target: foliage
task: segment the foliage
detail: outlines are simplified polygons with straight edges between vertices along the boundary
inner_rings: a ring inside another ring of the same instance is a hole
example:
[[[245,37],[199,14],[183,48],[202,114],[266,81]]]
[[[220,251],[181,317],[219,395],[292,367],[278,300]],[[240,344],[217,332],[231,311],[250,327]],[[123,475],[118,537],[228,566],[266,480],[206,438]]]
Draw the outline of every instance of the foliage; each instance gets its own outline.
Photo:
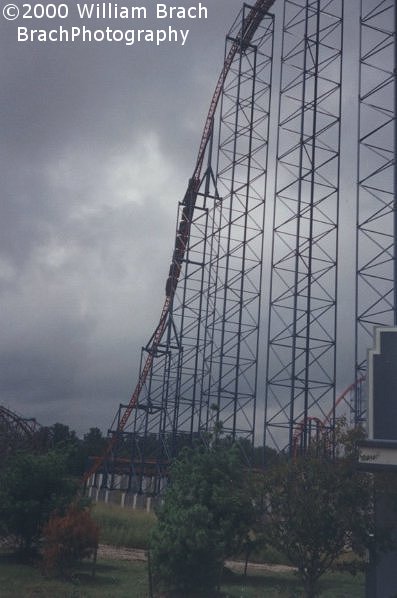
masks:
[[[86,469],[89,457],[102,454],[107,444],[107,440],[102,434],[101,430],[96,427],[91,427],[88,432],[84,434],[83,439],[78,438],[76,432],[66,425],[58,422],[50,426],[40,428],[34,435],[32,441],[32,445],[37,453],[42,453],[54,449],[63,452],[66,457],[67,472],[76,477],[81,477]]]
[[[76,491],[76,485],[66,475],[66,458],[57,451],[51,451],[43,455],[35,455],[27,453],[18,454],[8,459],[4,467],[0,472],[0,521],[5,533],[15,535],[19,538],[22,550],[29,550],[33,542],[38,539],[43,526],[55,509],[63,510],[70,502]]]
[[[215,446],[208,451],[202,448],[185,449],[174,463],[171,470],[171,483],[166,495],[164,504],[158,514],[158,523],[151,538],[152,566],[156,583],[161,588],[184,592],[195,590],[211,591],[219,581],[225,558],[238,550],[247,534],[253,517],[253,509],[247,485],[247,477],[241,463],[237,449],[224,446]]]
[[[373,533],[372,502],[372,483],[369,475],[358,471],[352,452],[349,448],[344,457],[333,460],[324,455],[310,454],[277,465],[267,474],[265,482],[265,494],[267,502],[265,532],[269,543],[287,555],[291,563],[295,565],[309,598],[317,595],[319,578],[330,568],[339,556],[348,550],[353,550],[356,555],[363,555]]]
[[[82,447],[86,457],[92,456],[96,456],[102,454],[107,444],[107,440],[103,435],[100,429],[96,427],[91,427],[88,432],[84,435],[82,443]]]
[[[58,572],[63,576],[71,572],[72,566],[83,559],[96,553],[98,545],[99,530],[98,526],[91,517],[90,511],[86,508],[82,508],[77,503],[72,503],[68,508],[64,515],[53,513],[43,529],[43,569],[48,573],[53,573]]]
[[[69,451],[69,469],[72,474],[80,477],[86,469],[89,461],[89,457],[101,455],[105,449],[107,442],[100,429],[96,427],[91,427],[81,440],[70,438],[68,445]]]
[[[73,577],[66,579],[50,577],[43,577],[37,567],[16,563],[13,557],[0,554],[0,592],[1,598],[31,597],[64,598],[149,598],[147,564],[142,562],[133,562],[122,560],[108,560],[98,559],[95,578],[92,577],[92,564],[85,560],[75,567]],[[247,577],[234,573],[227,576],[221,586],[222,595],[232,598],[286,598],[302,596],[301,585],[292,572],[278,572],[257,569],[249,572]],[[331,574],[324,577],[322,598],[332,598],[344,596],[351,598],[361,598],[364,594],[363,575],[354,577],[344,574]],[[208,598],[208,593],[203,593],[202,598]],[[183,598],[188,598],[189,594],[185,594]]]
[[[67,446],[70,444],[77,444],[78,440],[75,431],[71,430],[67,425],[57,422],[50,427],[50,433],[52,441],[53,447],[62,447]]]
[[[94,506],[92,514],[93,518],[98,524],[100,528],[101,543],[134,548],[138,548],[147,549],[150,533],[156,522],[156,518],[154,513],[148,513],[142,510],[135,510],[129,507],[123,508],[121,506],[103,503],[98,503]]]
[[[67,471],[71,476],[80,477],[84,471],[85,467],[85,457],[82,452],[82,443],[78,438],[75,431],[69,429],[69,426],[60,423],[56,423],[50,427],[50,430],[51,445],[53,449],[60,451],[65,455]]]

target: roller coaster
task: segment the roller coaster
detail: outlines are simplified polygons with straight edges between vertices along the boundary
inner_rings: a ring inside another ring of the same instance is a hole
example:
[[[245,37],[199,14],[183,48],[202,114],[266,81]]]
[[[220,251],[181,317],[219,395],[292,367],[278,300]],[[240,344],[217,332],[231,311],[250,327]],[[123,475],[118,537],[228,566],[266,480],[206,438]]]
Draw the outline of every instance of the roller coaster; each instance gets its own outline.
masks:
[[[169,464],[183,446],[208,442],[215,429],[242,445],[248,463],[254,442],[292,453],[306,450],[314,433],[334,427],[343,404],[346,408],[352,426],[365,422],[366,408],[362,395],[367,349],[372,343],[373,326],[395,324],[395,196],[396,10],[393,0],[362,0],[356,3],[347,23],[344,0],[257,0],[252,6],[244,4],[226,37],[224,61],[210,104],[193,173],[178,209],[175,239],[159,322],[142,352],[139,378],[128,404],[120,404],[110,430],[107,451],[94,459],[84,479],[91,486],[156,494],[162,491]],[[354,359],[350,379],[357,380],[344,393],[337,394],[339,332],[340,290],[344,276],[354,288]],[[356,35],[356,101],[349,107],[343,95],[347,77],[343,59],[346,36]],[[347,214],[342,160],[348,158],[356,172],[354,207]],[[357,147],[354,157],[346,154],[344,126],[352,116],[357,122]],[[344,265],[347,240],[351,241],[351,264]],[[348,234],[344,233],[341,214],[352,222]]]
[[[4,406],[0,406],[0,461],[4,459],[7,455],[14,453],[18,450],[29,449],[33,448],[35,444],[35,435],[40,430],[40,426],[34,418],[26,418],[13,412]]]

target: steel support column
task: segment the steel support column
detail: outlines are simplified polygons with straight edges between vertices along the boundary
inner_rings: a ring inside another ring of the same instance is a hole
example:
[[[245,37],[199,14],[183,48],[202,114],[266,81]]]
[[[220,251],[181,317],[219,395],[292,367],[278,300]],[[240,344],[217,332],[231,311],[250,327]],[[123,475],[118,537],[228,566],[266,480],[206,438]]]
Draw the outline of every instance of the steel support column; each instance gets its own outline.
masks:
[[[134,469],[130,474],[140,478],[134,482],[141,492],[145,492],[144,477],[150,477],[153,491],[159,491],[161,480],[153,480],[154,462],[163,476],[168,463],[186,445],[206,441],[221,429],[224,435],[241,442],[245,448],[252,448],[255,426],[260,304],[261,298],[264,218],[270,107],[274,19],[262,9],[253,8],[245,5],[226,38],[225,56],[228,72],[221,89],[219,110],[211,125],[212,134],[203,163],[203,174],[194,194],[194,206],[187,197],[178,207],[175,247],[165,294],[171,298],[165,331],[153,350],[152,338],[142,352],[142,369],[149,353],[154,359],[147,376],[132,420],[123,430],[128,435]],[[241,32],[247,30],[248,23],[250,34],[243,39]],[[121,425],[116,420],[114,434]]]
[[[211,224],[211,249],[208,267],[206,320],[205,325],[205,347],[201,396],[205,413],[200,425],[203,431],[220,430],[233,440],[239,439],[248,449],[254,442],[257,384],[259,325],[262,279],[263,241],[268,149],[273,44],[273,17],[265,16],[248,46],[240,43],[240,48],[223,89],[219,131],[216,173],[216,187],[219,198],[210,214]],[[230,46],[238,42],[238,32],[250,9],[246,5],[227,37],[225,55],[228,55]]]
[[[274,216],[268,346],[267,389],[265,412],[265,443],[280,449],[293,447],[295,433],[299,428],[304,448],[309,440],[306,436],[305,425],[315,417],[322,421],[335,405],[336,308],[340,179],[341,97],[343,29],[343,0],[286,0],[284,10],[277,160],[277,171]]]
[[[396,122],[395,29],[396,8],[394,0],[362,0],[360,19],[360,118],[358,151],[359,155],[356,234],[357,243],[356,292],[356,379],[362,377],[366,370],[367,351],[373,344],[374,327],[382,325],[390,326],[394,323],[396,304],[395,263],[396,242],[395,177],[395,126]],[[356,406],[356,423],[366,419],[366,407],[357,397]]]

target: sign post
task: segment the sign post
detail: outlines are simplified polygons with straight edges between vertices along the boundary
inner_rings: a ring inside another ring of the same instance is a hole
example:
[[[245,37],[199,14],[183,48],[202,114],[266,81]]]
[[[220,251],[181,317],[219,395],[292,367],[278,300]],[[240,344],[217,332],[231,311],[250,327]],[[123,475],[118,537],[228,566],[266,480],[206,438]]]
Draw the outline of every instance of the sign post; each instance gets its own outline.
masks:
[[[380,327],[375,329],[375,347],[368,352],[368,439],[360,443],[360,466],[369,471],[375,471],[397,472],[397,327]],[[370,550],[366,584],[366,598],[390,598],[397,597],[397,549],[382,554],[378,549],[377,532],[386,529],[396,529],[397,513],[384,495],[376,492],[375,499],[375,532],[372,549]]]

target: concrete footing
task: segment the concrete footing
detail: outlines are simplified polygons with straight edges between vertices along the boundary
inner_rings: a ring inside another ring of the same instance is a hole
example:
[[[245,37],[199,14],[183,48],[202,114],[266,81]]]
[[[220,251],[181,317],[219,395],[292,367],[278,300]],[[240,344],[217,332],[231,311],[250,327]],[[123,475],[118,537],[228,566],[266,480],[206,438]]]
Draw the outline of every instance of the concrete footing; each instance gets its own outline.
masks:
[[[91,486],[87,490],[87,495],[95,502],[102,502],[117,505],[123,508],[129,508],[143,510],[150,512],[162,503],[161,497],[156,497],[135,493],[129,493],[119,490],[112,490],[96,488]]]

